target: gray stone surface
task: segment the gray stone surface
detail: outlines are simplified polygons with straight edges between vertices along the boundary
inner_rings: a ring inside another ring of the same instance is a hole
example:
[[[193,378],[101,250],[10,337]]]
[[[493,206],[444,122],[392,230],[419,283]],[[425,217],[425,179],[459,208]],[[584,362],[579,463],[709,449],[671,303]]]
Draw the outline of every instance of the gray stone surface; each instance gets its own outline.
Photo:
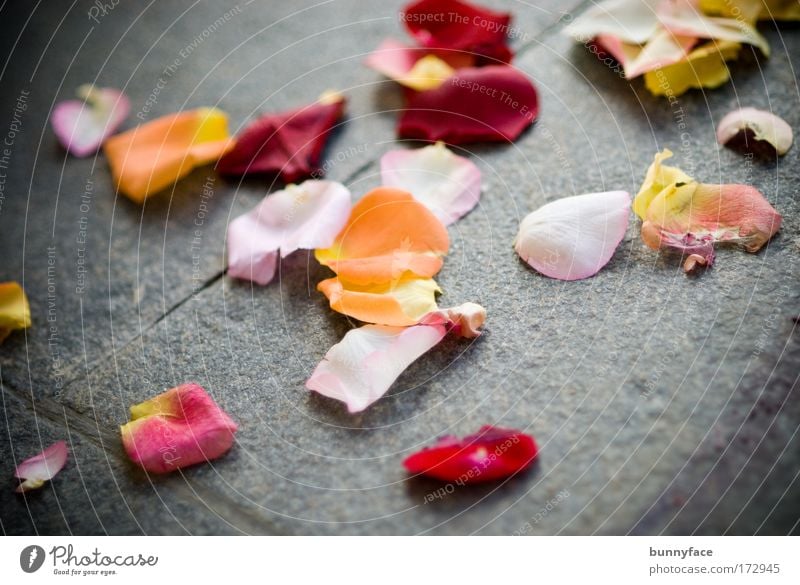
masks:
[[[65,158],[47,125],[47,111],[80,83],[93,80],[127,89],[135,114],[150,118],[185,107],[216,104],[229,112],[235,129],[257,113],[306,103],[331,86],[347,92],[350,116],[326,149],[332,179],[343,180],[358,197],[379,182],[377,159],[395,144],[393,126],[400,100],[397,88],[360,64],[364,55],[388,35],[404,38],[395,14],[400,2],[373,4],[338,0],[326,4],[261,2],[243,4],[184,58],[180,53],[230,8],[211,3],[120,4],[95,24],[85,16],[91,2],[78,3],[60,24],[63,7],[38,8],[29,21],[24,5],[2,8],[0,46],[9,63],[2,73],[1,137],[22,89],[30,92],[0,208],[1,279],[23,280],[33,305],[34,327],[9,339],[0,350],[6,432],[0,443],[0,472],[10,478],[15,462],[60,437],[71,442],[72,460],[50,487],[26,499],[0,489],[0,522],[5,533],[282,533],[587,534],[786,533],[798,529],[798,376],[800,360],[795,318],[800,312],[798,148],[775,164],[752,162],[714,143],[714,123],[738,104],[768,107],[800,128],[796,72],[800,42],[794,29],[761,26],[774,51],[769,61],[746,55],[734,65],[734,82],[710,93],[686,93],[675,106],[648,94],[639,80],[629,84],[559,33],[562,10],[585,8],[578,2],[501,3],[514,11],[519,29],[517,66],[536,80],[543,106],[539,122],[514,144],[465,148],[485,174],[480,207],[451,227],[452,250],[439,277],[445,305],[477,300],[490,311],[486,334],[474,342],[448,339],[406,371],[387,396],[361,415],[349,416],[341,404],[307,393],[303,383],[322,356],[354,324],[329,310],[314,285],[328,274],[304,251],[283,261],[279,281],[260,289],[222,277],[224,233],[229,219],[255,204],[271,186],[259,180],[225,181],[204,167],[140,208],[113,194],[104,160]],[[713,269],[695,278],[684,277],[677,259],[642,247],[636,220],[610,264],[594,278],[569,284],[540,277],[518,260],[510,246],[520,218],[539,205],[566,195],[613,189],[636,191],[654,153],[665,146],[676,152],[675,162],[702,181],[745,182],[757,186],[784,216],[783,231],[758,255],[723,248]],[[191,378],[202,383],[240,424],[236,447],[223,459],[151,481],[126,461],[116,431],[131,404]],[[537,436],[542,455],[532,471],[507,482],[461,489],[426,504],[441,483],[407,479],[399,463],[405,455],[445,433],[467,434],[486,422],[525,429]],[[82,295],[75,292],[80,218],[86,217],[88,282]],[[146,116],[144,102],[175,58],[181,62]],[[199,194],[209,180],[214,193],[203,210]],[[192,249],[196,220],[202,220],[200,247]],[[79,207],[91,177],[91,209]],[[54,246],[56,262],[48,275],[48,247]],[[49,325],[57,326],[58,341],[48,345]]]

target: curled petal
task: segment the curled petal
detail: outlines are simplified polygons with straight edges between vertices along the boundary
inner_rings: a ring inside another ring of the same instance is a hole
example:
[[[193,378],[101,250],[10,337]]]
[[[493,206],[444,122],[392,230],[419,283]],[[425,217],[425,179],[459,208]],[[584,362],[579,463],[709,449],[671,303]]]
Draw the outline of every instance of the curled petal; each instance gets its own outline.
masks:
[[[482,333],[481,328],[485,322],[487,314],[486,309],[480,305],[472,302],[467,302],[455,307],[439,309],[428,314],[420,322],[431,325],[436,324],[451,324],[458,335],[467,338],[473,338],[477,337]]]
[[[23,481],[17,487],[15,491],[19,493],[41,488],[45,482],[50,480],[58,474],[67,462],[68,450],[65,441],[58,441],[37,455],[27,459],[18,465],[14,473],[14,477]]]
[[[252,281],[263,286],[271,281],[275,272],[279,249],[282,258],[298,249],[311,249],[330,246],[349,218],[351,207],[351,195],[348,189],[338,182],[309,180],[299,185],[289,184],[287,188],[268,196],[252,210],[238,217],[229,224],[227,240],[229,276]]]
[[[226,113],[214,108],[201,108],[162,117],[110,138],[104,143],[104,150],[119,191],[137,203],[141,203],[149,196],[169,186],[192,171],[195,167],[214,162],[232,146],[227,128],[228,122]]]
[[[107,138],[116,131],[129,114],[130,108],[129,99],[121,91],[110,88],[100,88],[87,84],[79,87],[77,93],[81,100],[69,100],[58,103],[53,110],[51,120],[54,132],[60,143],[73,155],[79,157],[86,157],[96,152]]]
[[[717,128],[717,139],[720,144],[736,146],[750,150],[759,150],[761,145],[767,144],[771,149],[773,154],[783,155],[789,150],[793,141],[793,135],[791,127],[782,119],[772,113],[752,108],[742,108],[729,113],[723,117]]]
[[[381,177],[383,185],[399,188],[409,192],[433,212],[442,223],[449,225],[470,211],[479,201],[481,189],[481,171],[469,159],[456,155],[440,142],[417,150],[394,150],[387,153],[381,158]]]
[[[644,46],[628,44],[608,35],[598,37],[597,42],[612,54],[619,63],[623,65],[626,78],[632,79],[649,71],[668,66],[686,59],[691,48],[698,42],[695,37],[677,36],[665,30],[659,30]]]
[[[400,84],[417,91],[423,91],[433,89],[439,86],[448,78],[454,74],[455,69],[443,59],[433,54],[425,54],[421,49],[409,47],[391,39],[387,39],[364,60],[366,65]]]
[[[407,327],[392,327],[376,325],[367,325],[348,332],[343,339],[329,350],[306,383],[306,387],[323,395],[344,402],[351,413],[362,411],[385,394],[396,379],[410,364],[441,341],[447,332],[444,326],[418,325]]]
[[[0,283],[0,344],[13,330],[24,329],[31,326],[31,321],[30,306],[26,295],[22,287],[16,282]]]
[[[442,265],[442,258],[449,250],[449,238],[445,226],[422,204],[417,201],[407,192],[387,187],[382,187],[373,190],[362,198],[353,208],[349,220],[329,249],[316,249],[316,257],[321,264],[328,266],[341,278],[358,285],[380,284],[398,280],[409,274],[424,278],[430,278],[438,272]]]
[[[152,473],[166,473],[191,465],[220,457],[230,449],[233,444],[237,425],[214,401],[201,386],[194,383],[187,383],[171,389],[145,402],[130,407],[131,421],[120,427],[124,447],[130,459],[145,470]]]
[[[413,454],[404,460],[403,464],[409,473],[416,475],[423,475],[444,481],[455,482],[460,485],[497,480],[512,476],[530,466],[538,454],[538,448],[533,437],[520,431],[495,427],[487,425],[482,427],[476,434],[459,439],[453,436],[441,437],[437,443]]]
[[[575,280],[591,277],[607,264],[625,234],[629,220],[630,196],[625,191],[602,192],[563,198],[545,205],[524,218],[515,241],[515,249],[521,258],[536,270],[550,277],[565,280]]]
[[[645,76],[645,86],[654,95],[678,96],[693,88],[707,88],[712,89],[718,87],[729,80],[731,74],[725,62],[736,58],[741,47],[739,43],[727,41],[716,41],[701,45],[691,51],[686,59],[654,71],[646,71]]]
[[[219,171],[226,174],[241,175],[256,173],[279,174],[284,181],[290,182],[320,173],[319,164],[322,152],[329,135],[344,113],[345,97],[335,92],[327,92],[316,102],[307,106],[283,112],[264,115],[252,123],[237,137],[235,147],[222,157],[217,167]]]
[[[462,68],[452,77],[436,89],[411,95],[398,124],[398,133],[400,137],[424,139],[432,142],[440,140],[452,144],[461,144],[484,141],[494,142],[514,141],[538,116],[538,96],[535,88],[527,76],[509,65],[493,65],[484,67]]]
[[[659,27],[659,22],[656,10],[662,0],[607,0],[592,6],[573,21],[565,29],[565,33],[582,42],[588,41],[600,35],[611,35],[627,43],[644,44],[654,35]]]
[[[422,45],[429,48],[444,49],[473,53],[490,62],[509,62],[513,55],[507,46],[506,41],[510,28],[511,17],[509,13],[496,12],[461,0],[419,0],[406,6],[401,14],[401,18],[412,36]]]
[[[662,164],[664,160],[672,157],[673,153],[669,149],[665,149],[661,152],[656,154],[654,161],[648,169],[645,179],[633,202],[633,210],[640,218],[645,219],[647,210],[653,199],[667,187],[676,183],[688,183],[694,180],[688,175],[679,169],[675,167],[666,166]]]
[[[331,308],[338,312],[368,323],[395,326],[405,326],[417,324],[425,315],[437,309],[435,294],[441,292],[434,279],[404,278],[396,282],[365,285],[358,285],[337,277],[325,280],[319,283],[318,288],[329,299]]]

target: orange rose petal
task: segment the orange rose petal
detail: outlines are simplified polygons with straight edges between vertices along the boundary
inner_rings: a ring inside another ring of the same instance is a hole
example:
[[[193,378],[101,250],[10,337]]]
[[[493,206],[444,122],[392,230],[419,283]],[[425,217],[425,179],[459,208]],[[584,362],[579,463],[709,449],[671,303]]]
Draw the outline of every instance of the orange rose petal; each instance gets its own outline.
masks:
[[[342,278],[356,285],[380,284],[398,280],[408,274],[423,278],[431,278],[442,268],[442,257],[449,251],[449,239],[446,228],[436,216],[410,194],[402,190],[385,187],[381,187],[370,192],[354,206],[349,220],[331,248],[316,250],[316,257],[320,263],[329,267]]]
[[[214,162],[233,146],[227,128],[227,114],[215,108],[200,108],[193,110],[165,116],[139,126],[109,139],[103,145],[118,191],[140,204],[149,196],[171,185],[198,166]]]

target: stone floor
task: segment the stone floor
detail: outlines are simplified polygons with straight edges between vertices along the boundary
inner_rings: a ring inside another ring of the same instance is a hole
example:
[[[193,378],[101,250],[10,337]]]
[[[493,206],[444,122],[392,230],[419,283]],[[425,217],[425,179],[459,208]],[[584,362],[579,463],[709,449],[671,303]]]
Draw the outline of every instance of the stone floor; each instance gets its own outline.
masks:
[[[481,205],[449,230],[454,245],[439,277],[445,305],[476,300],[490,311],[486,334],[474,342],[448,339],[405,372],[388,396],[359,416],[348,415],[341,404],[306,392],[303,382],[324,354],[352,325],[329,309],[314,285],[328,273],[304,252],[283,261],[279,281],[261,289],[228,279],[222,270],[226,223],[277,187],[258,180],[231,183],[203,167],[142,207],[114,195],[104,158],[66,158],[46,122],[51,107],[86,81],[125,89],[134,110],[127,126],[190,106],[217,105],[229,112],[235,131],[258,113],[307,103],[329,87],[343,90],[349,98],[349,121],[328,144],[329,178],[345,182],[358,197],[377,184],[380,154],[396,146],[393,129],[401,97],[397,87],[362,65],[362,58],[386,36],[406,38],[396,14],[402,2],[253,0],[229,5],[216,2],[122,2],[100,14],[89,0],[78,0],[67,12],[59,3],[5,3],[0,8],[0,52],[3,56],[0,135],[13,143],[0,201],[1,280],[20,280],[30,296],[34,327],[11,336],[0,349],[3,427],[0,437],[0,527],[4,533],[79,534],[512,534],[783,534],[799,530],[800,474],[800,341],[794,319],[800,312],[800,146],[776,163],[753,162],[714,143],[714,122],[739,104],[770,109],[800,129],[800,37],[796,26],[760,26],[774,52],[768,60],[746,52],[734,66],[734,81],[711,93],[691,92],[672,105],[649,95],[640,80],[628,83],[561,34],[568,12],[585,10],[587,1],[492,2],[514,11],[516,66],[537,81],[542,117],[514,144],[467,148],[485,176]],[[692,279],[683,275],[678,260],[643,247],[635,220],[610,264],[591,280],[567,283],[541,277],[519,261],[510,245],[521,217],[543,203],[571,194],[616,189],[636,191],[655,152],[665,146],[676,152],[676,163],[704,182],[746,182],[759,188],[785,218],[782,232],[757,255],[723,248],[713,269]],[[116,427],[127,420],[127,407],[188,379],[201,382],[240,424],[236,447],[224,458],[165,477],[148,477],[126,461]],[[526,429],[537,437],[542,453],[534,469],[507,482],[461,488],[429,502],[440,483],[407,479],[400,463],[405,455],[445,433],[466,434],[487,423]],[[14,464],[58,439],[68,440],[72,457],[55,482],[25,498],[12,493]],[[82,291],[77,261],[84,255],[88,269]]]

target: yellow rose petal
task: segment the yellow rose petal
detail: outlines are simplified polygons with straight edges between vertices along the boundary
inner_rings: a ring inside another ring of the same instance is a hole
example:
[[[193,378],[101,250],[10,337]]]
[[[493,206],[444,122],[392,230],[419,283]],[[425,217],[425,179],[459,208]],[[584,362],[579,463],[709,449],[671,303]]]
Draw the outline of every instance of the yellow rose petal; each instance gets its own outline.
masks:
[[[650,92],[658,96],[678,96],[693,88],[717,88],[730,78],[730,73],[725,61],[736,58],[741,47],[740,43],[726,41],[707,43],[690,52],[687,59],[660,69],[645,72],[645,85]]]
[[[26,295],[21,286],[16,282],[0,283],[0,343],[13,331],[19,329],[24,329],[31,326],[31,319],[29,303]]]

